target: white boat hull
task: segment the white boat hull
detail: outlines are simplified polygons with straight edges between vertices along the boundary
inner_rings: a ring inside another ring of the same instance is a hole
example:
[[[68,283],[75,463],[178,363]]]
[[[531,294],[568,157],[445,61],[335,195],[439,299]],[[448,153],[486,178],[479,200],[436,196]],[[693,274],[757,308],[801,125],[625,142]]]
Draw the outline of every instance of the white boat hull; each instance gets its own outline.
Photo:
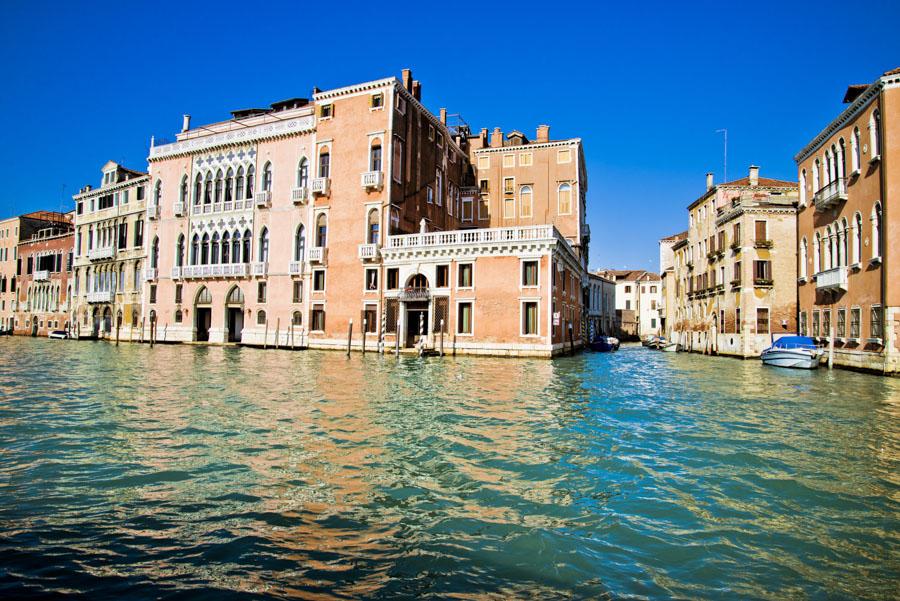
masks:
[[[768,349],[761,354],[761,359],[764,364],[780,367],[803,369],[818,369],[821,352],[802,349]]]
[[[661,348],[662,351],[667,352],[676,352],[678,349],[678,344],[674,342],[670,343],[668,343],[663,345]]]

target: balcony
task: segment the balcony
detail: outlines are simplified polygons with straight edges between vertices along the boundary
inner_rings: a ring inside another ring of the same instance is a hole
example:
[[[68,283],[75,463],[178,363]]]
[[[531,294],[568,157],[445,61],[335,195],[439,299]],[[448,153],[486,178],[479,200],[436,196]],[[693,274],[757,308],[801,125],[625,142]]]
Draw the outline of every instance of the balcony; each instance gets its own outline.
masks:
[[[306,187],[298,187],[292,189],[291,199],[294,204],[302,205],[308,203],[309,193],[309,189]]]
[[[847,200],[847,195],[846,180],[843,178],[838,178],[825,186],[815,193],[814,200],[816,211],[821,211],[826,210],[835,206],[841,202]]]
[[[186,279],[208,279],[220,277],[226,278],[231,277],[246,277],[249,272],[249,265],[244,263],[236,263],[232,264],[196,265],[180,267],[180,277]],[[179,268],[173,268],[173,278],[174,276],[174,270]]]
[[[160,209],[159,205],[149,205],[146,210],[147,218],[150,220],[157,220],[160,216]]]
[[[774,244],[773,240],[756,240],[754,243],[754,247],[757,249],[769,249],[773,248]]]
[[[303,272],[303,261],[291,261],[289,264],[289,275],[301,275]]]
[[[361,173],[361,186],[366,189],[371,189],[380,190],[383,185],[383,173],[380,171],[372,171],[368,172]]]
[[[736,240],[730,245],[730,249],[736,253],[741,251],[741,242],[740,240]]]
[[[148,268],[145,273],[145,279],[148,281],[154,281],[158,279],[159,272],[158,268]]]
[[[739,277],[738,279],[733,279],[729,282],[733,288],[737,288],[741,286],[742,281]]]
[[[260,192],[256,193],[255,198],[255,202],[256,206],[262,208],[269,207],[271,204],[271,191],[265,190]]]
[[[408,287],[399,292],[399,300],[410,301],[429,300],[431,296],[429,288],[414,288]]]
[[[254,276],[266,276],[268,272],[268,262],[256,262],[252,264],[252,268],[253,266],[252,272]]]
[[[308,249],[307,254],[308,259],[310,263],[325,263],[327,256],[327,247],[313,247]]]
[[[379,254],[379,250],[377,244],[360,244],[358,247],[358,255],[360,260],[367,261],[377,260]]]
[[[50,278],[50,274],[49,270],[35,270],[33,276],[33,280],[37,282],[38,281],[48,281]]]
[[[182,275],[182,267],[178,266],[172,268],[171,276],[173,280],[181,279]]]
[[[330,190],[330,178],[314,178],[311,182],[311,190],[312,194],[325,196],[329,194]]]
[[[94,261],[112,259],[115,255],[115,249],[111,246],[107,247],[89,249],[88,254],[89,260]]]
[[[768,278],[754,278],[754,287],[761,288],[770,288],[774,286],[773,280]]]
[[[111,290],[105,291],[96,291],[87,293],[87,303],[109,303],[113,301],[115,292]]]
[[[830,291],[847,291],[848,275],[847,267],[838,267],[822,271],[816,274],[816,284],[817,290]]]
[[[173,212],[176,217],[180,217],[184,215],[185,209],[185,203],[181,202],[176,202],[173,207]]]

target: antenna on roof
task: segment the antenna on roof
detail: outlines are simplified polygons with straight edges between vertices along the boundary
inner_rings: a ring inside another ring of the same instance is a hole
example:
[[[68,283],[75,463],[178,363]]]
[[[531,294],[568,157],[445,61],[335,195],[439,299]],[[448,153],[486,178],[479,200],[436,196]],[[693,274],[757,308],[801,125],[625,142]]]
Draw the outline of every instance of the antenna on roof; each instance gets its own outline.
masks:
[[[724,133],[724,176],[723,183],[728,183],[727,172],[727,128],[726,128],[716,130],[716,133]]]

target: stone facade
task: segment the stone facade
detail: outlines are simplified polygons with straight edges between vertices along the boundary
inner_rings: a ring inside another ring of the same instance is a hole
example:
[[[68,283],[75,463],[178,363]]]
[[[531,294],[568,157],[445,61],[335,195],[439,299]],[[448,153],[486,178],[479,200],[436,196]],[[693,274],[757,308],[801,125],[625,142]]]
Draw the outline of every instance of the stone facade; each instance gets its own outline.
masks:
[[[900,247],[889,243],[900,235],[900,218],[892,212],[892,198],[900,193],[900,173],[893,171],[893,161],[900,160],[900,68],[886,73],[871,84],[850,86],[844,99],[848,106],[795,157],[801,186],[797,244],[800,330],[827,346],[834,365],[880,373],[900,373]]]
[[[615,281],[596,273],[588,273],[586,277],[585,298],[584,304],[588,326],[588,340],[597,335],[615,335],[617,331],[617,326],[615,308],[615,300],[616,286]]]
[[[550,141],[548,128],[542,125],[533,144],[519,132],[472,135],[465,123],[448,125],[446,111],[435,117],[421,105],[421,85],[405,70],[402,79],[389,78],[326,91],[315,90],[312,99],[290,99],[267,108],[233,112],[231,120],[191,129],[188,117],[174,143],[152,146],[149,159],[152,197],[148,204],[147,249],[151,249],[141,311],[155,325],[155,339],[162,342],[237,342],[250,345],[326,348],[366,348],[423,346],[459,352],[550,356],[568,346],[581,346],[584,328],[581,285],[589,236],[584,224],[586,180],[580,139]]]
[[[674,299],[666,304],[668,315],[667,328],[683,350],[746,357],[757,357],[777,336],[796,332],[796,209],[798,198],[797,183],[760,177],[758,167],[751,167],[748,177],[715,186],[711,174],[707,174],[707,191],[690,205],[687,237],[673,244],[674,260],[673,277]]]
[[[146,173],[130,170],[110,161],[103,166],[101,184],[97,189],[87,185],[73,197],[75,203],[74,272],[71,305],[75,335],[81,337],[121,338],[129,340],[140,339],[142,319],[140,311],[144,275],[153,275],[145,271],[146,246],[144,232],[147,215],[147,201],[149,177]]]
[[[641,270],[600,270],[595,273],[615,282],[615,304],[617,328],[617,335],[624,339],[642,338],[660,335],[661,280],[658,274]]]

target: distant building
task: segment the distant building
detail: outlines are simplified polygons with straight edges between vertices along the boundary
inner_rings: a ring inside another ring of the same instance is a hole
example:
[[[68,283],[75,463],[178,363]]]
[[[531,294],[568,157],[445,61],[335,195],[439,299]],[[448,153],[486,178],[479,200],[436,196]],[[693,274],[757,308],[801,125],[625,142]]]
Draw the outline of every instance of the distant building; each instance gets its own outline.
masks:
[[[69,276],[72,271],[72,251],[73,237],[72,214],[66,214],[43,211],[20,216],[19,234],[20,240],[17,249],[17,264],[14,333],[23,335],[42,336],[53,330],[70,329],[68,313],[69,287]]]
[[[651,335],[660,335],[660,318],[659,307],[661,299],[660,289],[661,283],[659,274],[641,270],[601,270],[597,273],[615,282],[615,303],[618,334],[624,338],[645,337]]]
[[[747,357],[758,356],[778,335],[796,332],[796,209],[798,194],[797,183],[760,177],[758,167],[751,166],[747,177],[722,184],[714,185],[712,174],[707,174],[706,192],[688,206],[688,228],[686,237],[673,243],[675,299],[666,303],[672,333],[684,350]]]
[[[675,281],[675,255],[674,246],[687,239],[688,230],[662,239],[659,243],[661,288],[659,313],[661,334],[667,338],[671,338],[673,330],[676,288]]]
[[[72,307],[75,330],[80,337],[111,337],[118,326],[120,337],[127,339],[138,338],[141,322],[141,293],[145,276],[154,276],[152,272],[146,271],[146,247],[144,234],[149,177],[146,173],[127,169],[109,160],[102,168],[101,184],[97,189],[86,185],[75,197],[75,221],[73,297]],[[151,248],[151,252],[159,252],[158,248]]]
[[[900,68],[887,72],[870,84],[849,86],[844,99],[847,107],[796,155],[800,185],[797,251],[799,258],[799,331],[830,345],[835,365],[884,373],[900,373],[900,246],[897,235],[900,230],[900,214],[894,213],[898,199],[889,200],[890,196],[900,193],[900,172],[893,163],[900,159]]]
[[[597,273],[588,273],[585,291],[585,299],[584,303],[587,320],[588,339],[592,339],[595,335],[615,335],[617,331],[617,325],[615,307],[615,295],[616,285],[614,281]]]

